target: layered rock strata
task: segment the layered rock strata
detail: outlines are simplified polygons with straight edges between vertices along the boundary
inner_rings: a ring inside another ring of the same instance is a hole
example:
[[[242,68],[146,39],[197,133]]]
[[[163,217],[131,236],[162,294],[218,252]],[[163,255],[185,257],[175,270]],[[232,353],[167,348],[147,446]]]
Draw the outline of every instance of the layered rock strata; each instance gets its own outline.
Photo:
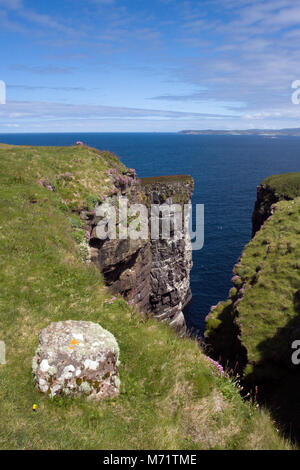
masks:
[[[189,237],[178,238],[178,232],[172,221],[178,216],[182,216],[182,227],[188,223],[189,213],[184,216],[184,205],[190,203],[193,191],[193,179],[185,174],[164,177],[146,178],[139,180],[134,179],[130,185],[119,190],[105,201],[117,208],[120,198],[126,198],[128,202],[128,209],[134,204],[143,204],[148,210],[149,229],[147,238],[134,240],[127,238],[121,240],[117,229],[116,239],[100,240],[97,235],[97,225],[100,219],[93,213],[84,213],[80,216],[85,219],[91,235],[90,243],[92,260],[96,263],[113,292],[121,294],[130,302],[138,306],[141,312],[149,313],[178,327],[182,327],[185,323],[182,311],[191,298],[190,283],[190,272],[192,265],[192,253]],[[153,205],[157,213],[160,229],[163,222],[165,215],[159,211],[158,205],[168,206],[171,210],[171,224],[170,237],[166,239],[162,238],[161,230],[158,239],[151,239],[151,212]],[[117,218],[117,224],[123,222]]]

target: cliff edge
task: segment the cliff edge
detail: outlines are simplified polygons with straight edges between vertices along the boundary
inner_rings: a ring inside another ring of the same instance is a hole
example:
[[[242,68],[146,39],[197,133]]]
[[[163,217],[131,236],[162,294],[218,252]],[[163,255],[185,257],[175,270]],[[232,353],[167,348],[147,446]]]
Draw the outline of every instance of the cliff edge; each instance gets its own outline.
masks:
[[[233,271],[233,286],[226,301],[220,303],[212,308],[207,318],[206,340],[213,355],[228,363],[230,368],[242,374],[248,389],[256,389],[260,399],[269,403],[275,414],[285,425],[287,430],[298,437],[300,436],[300,408],[295,386],[299,376],[299,367],[292,362],[293,349],[292,345],[295,340],[300,340],[300,173],[290,173],[268,177],[259,187],[253,215],[253,238],[245,248]]]

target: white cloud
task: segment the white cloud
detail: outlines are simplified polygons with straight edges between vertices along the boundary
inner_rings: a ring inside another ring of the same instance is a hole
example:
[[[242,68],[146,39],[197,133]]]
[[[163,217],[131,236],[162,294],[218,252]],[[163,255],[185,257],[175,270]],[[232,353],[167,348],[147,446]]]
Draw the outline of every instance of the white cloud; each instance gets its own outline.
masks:
[[[3,10],[2,12],[0,9],[0,21],[1,29],[5,31],[9,31],[15,33],[24,33],[29,31],[23,26],[19,23],[8,18],[7,12]]]
[[[13,70],[20,72],[28,72],[41,75],[50,75],[55,74],[53,75],[62,74],[69,74],[71,73],[73,69],[72,68],[62,67],[58,67],[53,65],[39,66],[35,66],[24,64],[14,64],[10,66],[10,69]]]
[[[202,117],[209,118],[216,118],[223,117],[223,115],[205,113],[185,112],[156,109],[148,109],[98,105],[49,103],[41,102],[16,102],[8,101],[7,104],[0,107],[0,120],[5,120],[8,118],[20,118],[29,117],[32,119],[57,120],[67,120],[71,118],[76,119],[100,119],[115,118],[130,119],[134,118],[143,119],[197,119]]]
[[[0,6],[6,10],[12,11],[16,13],[23,18],[30,22],[35,23],[43,27],[47,27],[55,29],[55,30],[67,33],[74,33],[75,31],[71,28],[57,21],[57,20],[46,14],[41,14],[31,9],[28,9],[24,4],[22,0],[0,0]],[[2,11],[2,20],[0,17],[1,24],[4,23],[5,29],[10,29],[6,27],[9,26],[9,21],[6,12],[4,16]],[[22,28],[22,24],[18,24],[20,30]]]
[[[22,7],[22,0],[0,0],[0,7],[5,7],[3,8],[15,10],[23,8]]]
[[[215,114],[169,111],[157,109],[149,109],[85,105],[68,105],[57,103],[33,102],[8,102],[5,106],[0,106],[0,132],[14,132],[17,128],[19,132],[72,132],[129,131],[133,129],[137,131],[174,131],[186,128],[196,128],[205,126],[220,128],[224,127],[224,116]],[[228,123],[231,118],[229,114],[226,118]]]
[[[76,79],[73,83],[80,83],[76,74],[84,71],[89,78],[99,72],[98,64],[102,64],[102,73],[110,67],[131,85],[129,76],[140,74],[142,80],[151,73],[154,82],[145,91],[144,101],[153,95],[158,107],[168,107],[170,111],[129,108],[97,107],[72,106],[70,115],[65,105],[33,104],[34,113],[31,119],[54,120],[72,118],[84,121],[102,119],[102,113],[107,119],[172,120],[189,119],[198,123],[200,118],[227,123],[222,114],[183,112],[188,109],[210,109],[210,103],[217,103],[224,108],[228,123],[233,120],[231,125],[236,125],[238,115],[242,126],[245,121],[273,121],[298,119],[298,112],[290,103],[292,81],[300,78],[300,51],[297,45],[300,34],[300,8],[294,0],[223,0],[183,1],[161,0],[169,14],[164,18],[151,19],[148,6],[145,15],[142,8],[133,9],[113,0],[90,0],[85,8],[83,0],[74,0],[76,7],[85,11],[87,21],[93,15],[90,22],[83,21],[77,29],[72,22],[75,17],[61,18],[39,13],[38,8],[30,9],[20,0],[0,0],[0,23],[7,31],[26,32],[27,23],[37,25],[31,28],[38,37],[39,46],[55,48],[65,54],[63,59],[68,65],[36,65],[40,62],[12,66],[21,75],[27,73],[51,75],[56,80],[44,89],[62,89],[63,75],[73,73]],[[82,59],[71,59],[71,52],[86,54],[84,68]],[[95,27],[94,18],[99,18],[99,25]],[[42,113],[42,105],[48,112]],[[73,0],[69,0],[68,5],[73,4]],[[168,81],[169,89],[164,86]]]

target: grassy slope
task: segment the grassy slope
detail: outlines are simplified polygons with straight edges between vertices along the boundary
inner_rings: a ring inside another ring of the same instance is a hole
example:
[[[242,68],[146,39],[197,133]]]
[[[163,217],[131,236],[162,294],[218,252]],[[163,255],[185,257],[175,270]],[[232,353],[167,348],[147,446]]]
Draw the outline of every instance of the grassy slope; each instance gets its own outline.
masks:
[[[290,359],[291,351],[291,344],[284,335],[278,336],[277,341],[264,342],[271,339],[277,334],[278,330],[290,324],[292,320],[297,322],[300,327],[299,312],[294,301],[296,293],[300,286],[300,197],[292,201],[282,201],[277,204],[277,210],[270,220],[265,223],[264,229],[257,233],[254,239],[246,248],[243,254],[241,262],[236,272],[245,281],[255,283],[251,286],[246,286],[245,295],[238,307],[239,313],[239,321],[241,325],[241,337],[243,344],[247,347],[249,361],[259,362],[263,359],[270,358],[287,355],[287,363]]]
[[[274,213],[245,248],[240,261],[234,268],[234,287],[230,292],[228,300],[220,303],[213,309],[208,317],[206,334],[209,342],[214,344],[215,353],[223,358],[230,358],[235,344],[234,337],[239,336],[241,343],[246,349],[248,362],[244,371],[245,383],[252,387],[257,383],[260,391],[260,400],[268,403],[273,415],[281,424],[287,434],[300,442],[300,403],[298,391],[299,375],[299,366],[292,366],[292,342],[299,339],[300,321],[300,173],[289,173],[269,177],[262,183],[273,190],[279,199]],[[237,359],[233,357],[233,362]]]
[[[193,341],[179,338],[168,326],[151,319],[145,322],[120,298],[110,305],[103,302],[110,296],[96,267],[82,262],[76,240],[78,234],[71,224],[70,210],[90,205],[105,192],[110,192],[110,182],[105,172],[110,166],[121,167],[117,159],[105,152],[100,156],[93,150],[80,147],[60,148],[0,147],[0,245],[1,279],[0,339],[5,341],[7,349],[7,365],[0,365],[0,448],[29,449],[60,449],[189,448],[289,448],[288,444],[280,437],[266,412],[242,402],[237,389],[229,379],[218,375],[215,366],[210,364]],[[117,399],[96,403],[87,402],[85,398],[78,399],[62,398],[51,400],[35,391],[31,376],[31,361],[36,349],[39,331],[51,322],[68,319],[96,321],[113,333],[119,342],[121,353],[120,373],[122,384],[121,394]],[[52,193],[37,183],[40,178],[47,178],[56,189]],[[59,176],[68,171],[74,177],[70,180]],[[32,403],[37,403],[37,413],[32,412]]]
[[[276,175],[268,178],[262,182],[273,189],[280,198],[296,198],[288,201],[280,201],[274,214],[244,249],[241,260],[234,270],[234,274],[240,277],[234,283],[244,286],[244,295],[239,302],[236,310],[237,314],[237,322],[240,329],[241,342],[246,347],[249,363],[256,363],[268,359],[281,360],[286,363],[290,362],[291,349],[290,332],[278,334],[279,328],[290,327],[294,330],[300,327],[299,307],[294,297],[300,286],[300,196],[300,177],[300,173],[289,173],[291,174]],[[224,312],[231,310],[237,299],[235,295],[236,289],[232,289],[229,300],[220,303],[211,313],[207,322],[207,335],[211,334],[214,329],[219,327],[221,319],[229,317]],[[249,366],[246,371],[251,372]]]

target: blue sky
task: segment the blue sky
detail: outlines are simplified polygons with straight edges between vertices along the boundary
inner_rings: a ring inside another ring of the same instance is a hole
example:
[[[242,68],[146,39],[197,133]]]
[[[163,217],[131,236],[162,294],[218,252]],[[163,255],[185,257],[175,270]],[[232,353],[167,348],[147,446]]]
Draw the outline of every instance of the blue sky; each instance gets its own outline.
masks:
[[[177,131],[183,129],[227,129],[300,127],[300,105],[291,104],[292,82],[300,79],[300,3],[294,0],[205,0],[201,1],[167,0],[38,0],[0,0],[0,35],[1,45],[0,80],[5,81],[7,88],[7,103],[0,106],[0,132],[143,131]]]

